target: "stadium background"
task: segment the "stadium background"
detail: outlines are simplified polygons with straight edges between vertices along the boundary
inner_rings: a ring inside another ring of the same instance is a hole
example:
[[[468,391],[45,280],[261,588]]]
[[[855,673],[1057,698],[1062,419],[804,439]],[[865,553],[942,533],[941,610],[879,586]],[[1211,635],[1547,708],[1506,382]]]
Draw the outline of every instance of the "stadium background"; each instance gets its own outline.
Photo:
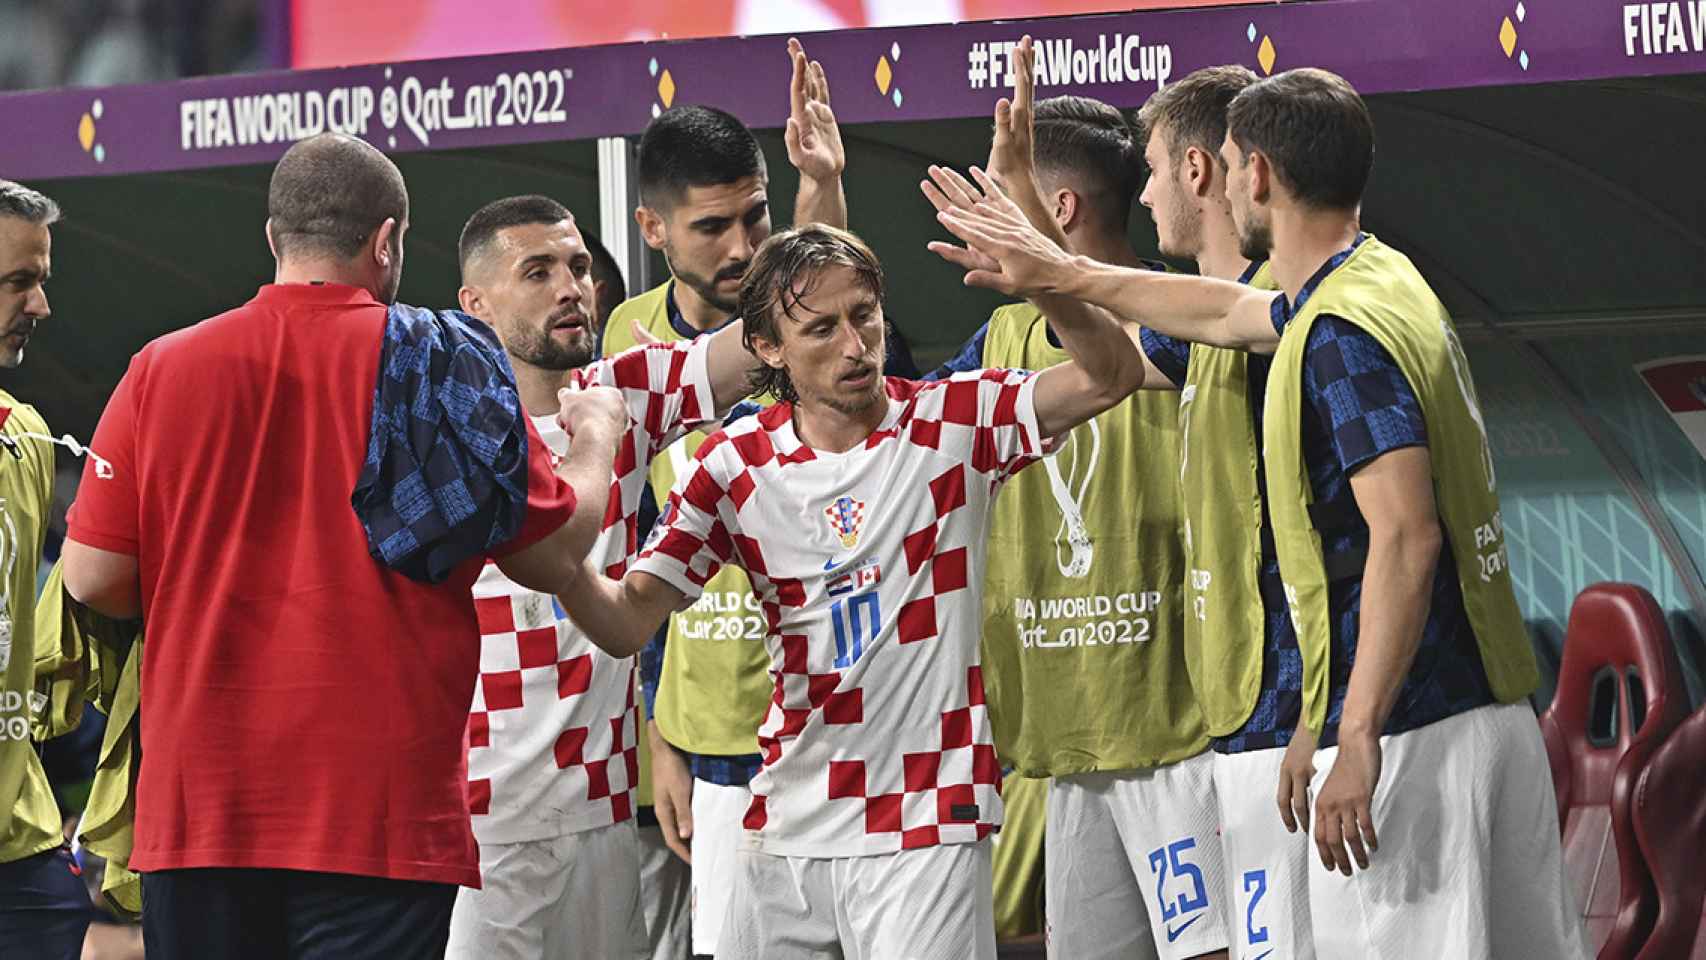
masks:
[[[533,191],[557,196],[627,259],[631,293],[664,277],[665,265],[628,235],[621,156],[654,110],[676,102],[769,103],[762,111],[736,110],[757,129],[769,161],[774,222],[790,221],[794,184],[779,132],[787,70],[781,35],[797,31],[829,70],[850,159],[846,177],[852,227],[873,243],[891,274],[890,306],[924,367],[946,357],[998,304],[922,248],[939,232],[915,185],[927,163],[981,163],[988,144],[988,106],[1004,91],[989,62],[1023,31],[1170,46],[1172,77],[1230,58],[1265,74],[1308,63],[1332,67],[1369,92],[1380,144],[1363,223],[1413,257],[1457,318],[1485,405],[1520,601],[1549,676],[1536,705],[1546,704],[1572,599],[1596,580],[1630,581],[1651,590],[1666,613],[1696,707],[1705,694],[1706,451],[1666,409],[1637,368],[1659,360],[1706,356],[1706,125],[1705,6],[1693,0],[1679,29],[1652,30],[1650,5],[1586,0],[1320,0],[1230,8],[1214,0],[1149,3],[827,0],[795,4],[633,2],[611,17],[540,0],[482,8],[441,0],[251,2],[0,0],[0,88],[9,136],[0,141],[0,175],[28,180],[57,197],[68,216],[55,230],[54,313],[5,387],[37,404],[54,428],[86,439],[131,354],[147,340],[246,299],[272,270],[261,232],[267,172],[288,141],[223,151],[188,148],[180,105],[286,87],[380,86],[396,76],[534,71],[542,55],[511,51],[621,43],[575,54],[579,79],[567,81],[568,137],[550,129],[473,131],[392,145],[376,124],[369,139],[395,152],[414,204],[402,298],[431,306],[454,302],[456,235],[466,214],[494,196]],[[1038,93],[1084,92],[1132,109],[1156,88],[1153,78],[1096,82],[1095,68]],[[1138,249],[1156,256],[1153,224],[1139,207],[1131,225]],[[384,81],[360,71],[300,72],[360,63],[387,65]],[[1063,17],[1019,24],[954,23],[1016,17]],[[66,497],[76,465],[64,463]]]

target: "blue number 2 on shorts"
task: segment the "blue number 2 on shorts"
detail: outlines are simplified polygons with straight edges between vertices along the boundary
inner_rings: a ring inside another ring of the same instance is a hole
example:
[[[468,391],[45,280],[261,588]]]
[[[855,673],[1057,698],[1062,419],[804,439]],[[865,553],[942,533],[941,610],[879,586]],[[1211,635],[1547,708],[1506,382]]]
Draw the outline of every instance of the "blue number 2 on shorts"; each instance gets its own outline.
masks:
[[[1208,897],[1199,866],[1181,857],[1196,846],[1195,838],[1186,837],[1149,853],[1148,860],[1156,877],[1156,894],[1164,922],[1169,922],[1180,914],[1200,910],[1208,905]],[[1169,868],[1175,877],[1189,880],[1194,888],[1194,893],[1181,893],[1172,903],[1167,899],[1165,891]]]
[[[1258,869],[1244,872],[1242,883],[1244,892],[1251,894],[1246,909],[1247,930],[1246,928],[1247,942],[1252,945],[1263,943],[1269,941],[1269,928],[1265,925],[1257,929],[1254,916],[1257,906],[1267,890],[1267,881],[1265,870]]]
[[[860,658],[865,641],[876,637],[880,631],[881,617],[879,594],[874,591],[834,602],[830,607],[837,655],[833,665],[838,669],[848,669]]]

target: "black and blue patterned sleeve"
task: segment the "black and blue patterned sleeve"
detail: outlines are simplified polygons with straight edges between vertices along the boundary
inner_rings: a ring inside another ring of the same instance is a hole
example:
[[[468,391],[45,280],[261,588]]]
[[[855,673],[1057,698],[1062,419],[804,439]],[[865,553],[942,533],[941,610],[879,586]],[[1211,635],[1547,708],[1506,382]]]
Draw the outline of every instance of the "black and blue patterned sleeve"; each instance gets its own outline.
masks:
[[[928,381],[944,380],[954,374],[983,369],[985,365],[983,359],[985,342],[987,338],[989,326],[986,321],[962,346],[948,361],[921,379]]]
[[[1428,444],[1426,425],[1417,395],[1391,355],[1373,336],[1347,320],[1324,314],[1313,323],[1305,348],[1304,391],[1347,476],[1366,463],[1389,451]]]
[[[644,716],[648,721],[655,715],[655,703],[658,693],[669,628],[668,620],[641,651],[638,663],[641,692],[644,703]]]
[[[1151,364],[1177,387],[1183,388],[1186,381],[1191,347],[1191,343],[1168,336],[1144,327],[1140,329],[1140,344]]]

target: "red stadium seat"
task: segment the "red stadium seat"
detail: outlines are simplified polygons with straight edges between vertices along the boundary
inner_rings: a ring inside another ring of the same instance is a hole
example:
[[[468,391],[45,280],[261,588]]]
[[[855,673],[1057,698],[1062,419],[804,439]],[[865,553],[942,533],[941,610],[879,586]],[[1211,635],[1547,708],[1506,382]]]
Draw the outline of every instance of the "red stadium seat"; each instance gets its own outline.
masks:
[[[1634,830],[1657,891],[1658,913],[1653,929],[1638,955],[1638,960],[1706,960],[1706,872],[1700,860],[1706,852],[1706,795],[1706,708],[1686,719],[1653,754],[1635,785],[1633,812]]]
[[[1656,898],[1634,835],[1631,810],[1634,787],[1651,754],[1688,713],[1688,700],[1679,663],[1660,607],[1649,592],[1633,584],[1599,583],[1586,588],[1572,604],[1555,698],[1541,719],[1558,801],[1566,873],[1585,921],[1588,939],[1602,960],[1627,960],[1635,954],[1656,913]]]

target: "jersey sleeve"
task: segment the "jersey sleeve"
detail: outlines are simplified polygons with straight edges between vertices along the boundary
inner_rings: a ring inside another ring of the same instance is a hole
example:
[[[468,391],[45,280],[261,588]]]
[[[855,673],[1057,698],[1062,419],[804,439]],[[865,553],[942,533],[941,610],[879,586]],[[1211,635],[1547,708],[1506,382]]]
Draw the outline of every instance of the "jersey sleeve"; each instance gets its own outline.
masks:
[[[1191,343],[1156,332],[1144,326],[1140,331],[1140,342],[1142,350],[1153,366],[1177,387],[1182,389],[1186,384],[1191,348]]]
[[[940,394],[940,415],[943,426],[956,425],[970,430],[941,430],[941,443],[946,448],[950,441],[963,447],[958,451],[974,469],[1002,480],[1044,455],[1044,448],[1035,408],[1037,373],[1011,369],[989,369],[957,374],[935,385],[931,393]],[[927,417],[931,411],[921,405],[920,414]]]
[[[140,508],[137,451],[137,393],[139,381],[146,376],[146,360],[139,355],[121,379],[107,403],[89,447],[95,455],[87,457],[77,496],[67,515],[67,534],[70,539],[94,548],[132,556],[139,555]]]
[[[725,564],[734,560],[734,544],[720,508],[728,501],[729,484],[720,474],[721,456],[706,456],[717,452],[719,434],[707,439],[690,469],[681,476],[665,502],[651,536],[632,569],[649,573],[672,585],[690,599],[696,599],[702,594],[705,583]]]
[[[1427,432],[1419,400],[1393,357],[1373,336],[1348,321],[1332,316],[1321,316],[1310,329],[1304,357],[1305,396],[1331,442],[1341,467],[1347,476],[1379,455],[1405,447],[1428,445]]]
[[[573,488],[555,474],[549,449],[538,433],[530,417],[522,418],[528,433],[528,472],[527,505],[522,527],[516,537],[489,551],[492,557],[506,557],[536,543],[557,530],[571,518],[576,508],[577,499]]]
[[[667,620],[642,650],[638,656],[638,668],[641,696],[644,706],[644,718],[649,721],[655,717],[655,705],[660,686],[664,659],[667,648],[669,625]]]
[[[622,390],[632,420],[645,432],[648,462],[676,439],[700,425],[718,418],[711,389],[708,360],[710,337],[700,337],[693,340],[641,345],[597,361],[581,370],[577,380],[582,386],[601,385]]]

